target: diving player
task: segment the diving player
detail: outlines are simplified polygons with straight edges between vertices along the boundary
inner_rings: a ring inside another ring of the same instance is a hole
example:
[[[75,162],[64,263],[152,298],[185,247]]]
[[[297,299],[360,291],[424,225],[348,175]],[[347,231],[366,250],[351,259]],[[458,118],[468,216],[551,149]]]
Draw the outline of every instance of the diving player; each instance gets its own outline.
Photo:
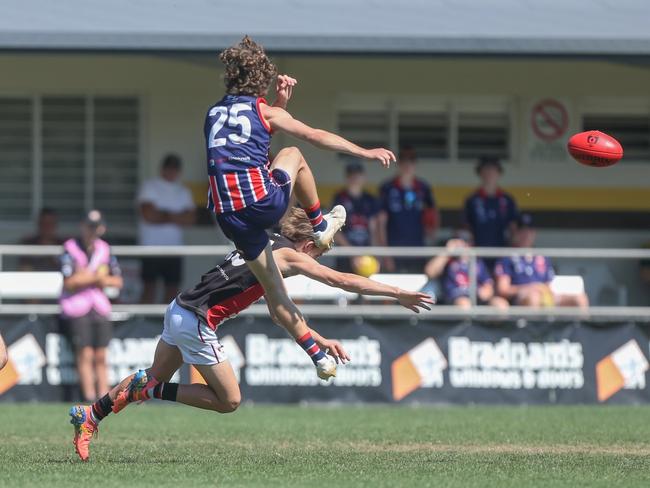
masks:
[[[277,98],[274,106],[268,105],[264,97],[277,74],[277,69],[266,55],[262,47],[246,36],[240,43],[225,50],[219,56],[225,67],[226,95],[208,110],[204,126],[210,188],[208,201],[224,234],[233,241],[248,266],[264,289],[272,319],[286,329],[301,345],[313,360],[319,377],[326,379],[336,374],[336,363],[323,352],[313,338],[303,316],[287,295],[265,230],[277,224],[286,212],[292,191],[313,225],[315,246],[322,249],[330,248],[335,234],[345,222],[345,209],[340,205],[323,217],[313,175],[308,165],[298,149],[290,148],[280,151],[271,164],[267,163],[272,132],[281,131],[325,149],[347,153],[364,159],[379,160],[386,168],[395,158],[392,152],[381,148],[366,150],[328,131],[312,128],[293,118],[284,108],[296,83],[294,79],[287,76],[278,77],[276,87]]]
[[[112,411],[116,413],[132,402],[155,398],[183,403],[194,407],[226,413],[236,410],[241,400],[240,389],[234,372],[217,337],[217,329],[224,321],[245,309],[263,296],[264,290],[245,263],[241,253],[236,251],[230,254],[222,263],[203,275],[199,284],[181,293],[167,308],[162,335],[156,349],[153,364],[149,369],[129,376],[107,394],[91,406],[76,405],[70,409],[71,422],[75,428],[74,446],[79,456],[84,462],[89,456],[89,444],[101,420]],[[384,296],[397,299],[400,304],[416,313],[421,308],[428,310],[433,301],[424,293],[407,291],[352,274],[338,272],[320,264],[315,260],[325,251],[317,246],[312,226],[303,209],[292,208],[281,224],[280,234],[270,236],[273,256],[284,277],[301,274],[335,287],[362,294]],[[169,383],[170,379],[183,362],[194,365],[208,385]],[[310,330],[316,345],[344,363],[351,359],[338,341],[329,340]]]

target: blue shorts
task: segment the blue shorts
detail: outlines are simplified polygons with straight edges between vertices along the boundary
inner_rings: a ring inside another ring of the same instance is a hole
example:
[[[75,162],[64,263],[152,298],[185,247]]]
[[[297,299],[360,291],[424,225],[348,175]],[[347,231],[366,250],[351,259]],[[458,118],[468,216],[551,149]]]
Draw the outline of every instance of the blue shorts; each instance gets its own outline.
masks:
[[[269,188],[269,193],[261,200],[240,210],[221,214],[217,214],[217,222],[227,238],[234,242],[235,246],[242,254],[245,260],[254,260],[259,256],[270,240],[265,230],[276,225],[284,215],[289,204],[291,193],[291,182],[289,174],[283,170],[276,168],[271,173],[272,178]]]

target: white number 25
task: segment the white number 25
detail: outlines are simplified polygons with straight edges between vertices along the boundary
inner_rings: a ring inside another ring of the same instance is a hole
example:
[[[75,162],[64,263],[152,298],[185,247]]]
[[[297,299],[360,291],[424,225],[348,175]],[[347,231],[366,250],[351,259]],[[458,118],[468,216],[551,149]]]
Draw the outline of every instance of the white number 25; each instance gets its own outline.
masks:
[[[232,133],[228,135],[228,139],[235,144],[242,144],[248,141],[251,135],[251,121],[244,115],[240,115],[241,112],[252,110],[251,104],[241,103],[235,103],[230,108],[223,106],[217,106],[211,109],[209,116],[219,116],[212,126],[208,139],[209,148],[224,146],[227,142],[227,137],[217,137],[219,132],[227,122],[228,127],[235,128],[240,127],[240,134]]]

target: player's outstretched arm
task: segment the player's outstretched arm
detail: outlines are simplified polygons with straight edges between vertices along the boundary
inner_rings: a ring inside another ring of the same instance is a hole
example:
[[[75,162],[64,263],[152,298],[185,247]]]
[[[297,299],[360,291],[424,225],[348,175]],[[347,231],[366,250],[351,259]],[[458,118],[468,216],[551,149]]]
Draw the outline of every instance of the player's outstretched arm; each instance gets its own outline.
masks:
[[[430,310],[430,306],[436,302],[426,293],[409,291],[380,283],[364,277],[349,273],[343,273],[332,269],[319,263],[307,254],[297,252],[286,248],[283,253],[277,253],[277,263],[285,277],[300,274],[334,287],[358,294],[372,296],[383,296],[397,299],[401,305],[417,313],[422,309]]]
[[[308,142],[318,147],[334,151],[349,154],[361,158],[372,160],[378,160],[385,167],[389,167],[392,162],[396,161],[395,155],[389,150],[383,148],[365,149],[349,141],[342,137],[327,131],[313,128],[294,118],[284,109],[274,106],[270,106],[262,104],[261,107],[262,115],[273,131],[281,131]]]

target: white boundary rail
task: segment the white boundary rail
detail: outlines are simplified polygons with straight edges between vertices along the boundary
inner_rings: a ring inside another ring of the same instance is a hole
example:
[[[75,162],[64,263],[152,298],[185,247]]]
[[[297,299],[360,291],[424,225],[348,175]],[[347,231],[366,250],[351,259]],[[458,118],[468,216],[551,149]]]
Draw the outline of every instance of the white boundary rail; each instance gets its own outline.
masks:
[[[539,254],[552,258],[575,259],[646,259],[650,260],[650,249],[552,248],[469,248],[450,250],[443,247],[347,247],[333,249],[328,255],[335,256],[349,256],[372,255],[380,257],[430,257],[442,254],[453,256],[468,256],[470,260],[470,283],[474,306],[469,310],[461,310],[452,306],[435,306],[432,311],[417,315],[397,305],[378,306],[374,305],[349,305],[344,308],[333,305],[319,305],[303,304],[299,308],[310,317],[337,316],[406,318],[429,317],[456,319],[470,318],[485,319],[584,319],[608,321],[633,320],[650,321],[650,307],[591,307],[588,312],[574,308],[558,308],[535,310],[524,307],[512,307],[506,312],[487,307],[476,307],[476,257],[500,257],[516,255]],[[167,256],[224,256],[233,250],[232,245],[198,246],[112,246],[112,253],[118,257]],[[50,256],[59,255],[63,249],[59,246],[0,245],[0,273],[3,269],[3,257],[8,256]],[[0,315],[43,314],[58,314],[58,305],[31,304],[0,304]],[[114,310],[116,317],[138,315],[158,316],[164,313],[165,305],[115,305]],[[248,316],[268,316],[265,305],[254,305],[241,315]]]

